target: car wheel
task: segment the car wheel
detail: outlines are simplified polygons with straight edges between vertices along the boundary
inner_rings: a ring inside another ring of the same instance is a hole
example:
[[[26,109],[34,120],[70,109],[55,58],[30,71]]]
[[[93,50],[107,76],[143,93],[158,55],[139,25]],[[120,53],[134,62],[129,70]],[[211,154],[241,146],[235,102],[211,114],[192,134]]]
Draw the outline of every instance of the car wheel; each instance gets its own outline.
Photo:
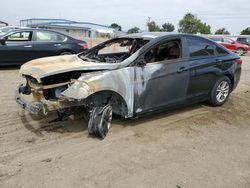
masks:
[[[69,52],[63,52],[59,55],[71,55],[73,53]]]
[[[236,51],[236,53],[240,56],[242,56],[244,53],[244,49],[240,48],[239,47]]]
[[[230,94],[231,88],[231,82],[229,78],[225,76],[224,76],[217,80],[217,81],[213,87],[210,94],[210,99],[209,101],[212,106],[220,106],[224,104],[227,100]]]
[[[103,107],[94,107],[90,115],[90,118],[88,124],[88,130],[89,134],[97,136],[103,139],[107,134],[111,126],[112,114],[112,107],[109,105],[107,105]]]

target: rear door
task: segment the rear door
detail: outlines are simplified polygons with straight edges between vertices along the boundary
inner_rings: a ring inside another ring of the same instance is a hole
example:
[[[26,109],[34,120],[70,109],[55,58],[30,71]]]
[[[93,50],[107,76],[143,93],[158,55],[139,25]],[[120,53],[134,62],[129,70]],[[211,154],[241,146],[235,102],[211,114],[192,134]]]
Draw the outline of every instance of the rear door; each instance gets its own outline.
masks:
[[[209,41],[205,39],[190,36],[186,38],[187,46],[189,53],[189,60],[187,61],[187,65],[190,71],[190,80],[188,86],[188,92],[187,94],[188,98],[199,97],[206,97],[209,92],[218,76],[218,73],[221,71],[220,68],[221,65],[225,59],[224,56],[228,54],[224,49]]]
[[[39,30],[34,32],[33,43],[33,48],[34,58],[39,58],[43,57],[59,55],[63,47],[64,42],[66,39],[66,37],[62,35],[53,32],[47,31],[39,31]]]
[[[173,104],[179,103],[186,99],[186,95],[189,77],[189,72],[185,65],[185,58],[184,58],[182,38],[171,38],[173,39],[168,39],[154,46],[150,49],[144,54],[140,57],[138,61],[143,61],[147,64],[144,66],[137,65],[135,68],[135,112],[137,114],[159,109],[167,106]],[[170,58],[169,52],[172,47],[174,48],[174,44],[179,47],[178,57]]]
[[[22,31],[20,32],[15,32],[5,37],[6,41],[6,44],[4,45],[0,45],[0,61],[1,65],[12,65],[21,64],[26,62],[32,59],[32,43],[31,41],[33,32],[31,31]]]

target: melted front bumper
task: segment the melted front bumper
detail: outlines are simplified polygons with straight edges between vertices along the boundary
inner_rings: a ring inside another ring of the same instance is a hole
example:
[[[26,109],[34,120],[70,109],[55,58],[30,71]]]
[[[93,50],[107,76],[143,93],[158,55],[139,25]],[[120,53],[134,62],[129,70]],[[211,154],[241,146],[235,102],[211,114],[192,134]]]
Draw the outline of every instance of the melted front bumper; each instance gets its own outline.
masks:
[[[21,89],[19,89],[23,86],[21,84],[15,92],[15,98],[16,102],[20,105],[20,107],[34,115],[39,116],[43,116],[47,114],[47,110],[42,102],[30,102],[24,99],[21,95]]]

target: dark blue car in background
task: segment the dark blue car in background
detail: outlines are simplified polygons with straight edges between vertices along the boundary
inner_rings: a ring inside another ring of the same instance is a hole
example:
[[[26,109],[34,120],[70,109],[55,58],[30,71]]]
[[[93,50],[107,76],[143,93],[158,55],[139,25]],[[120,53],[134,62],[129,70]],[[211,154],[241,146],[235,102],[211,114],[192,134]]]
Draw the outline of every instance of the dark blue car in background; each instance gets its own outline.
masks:
[[[1,36],[0,37],[0,66],[13,65],[20,65],[28,61],[39,58],[43,57],[60,55],[64,55],[80,53],[88,48],[87,43],[84,41],[78,40],[71,37],[54,31],[41,29],[33,29],[27,28],[29,29],[23,29],[13,30]]]

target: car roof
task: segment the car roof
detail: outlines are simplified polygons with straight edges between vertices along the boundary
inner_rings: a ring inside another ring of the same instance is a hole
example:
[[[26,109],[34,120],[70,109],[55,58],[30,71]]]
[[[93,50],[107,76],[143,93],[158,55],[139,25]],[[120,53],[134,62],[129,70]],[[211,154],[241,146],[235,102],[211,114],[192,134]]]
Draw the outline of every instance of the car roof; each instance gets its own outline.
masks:
[[[221,36],[208,36],[208,38],[225,38],[227,37]]]
[[[249,37],[247,36],[239,36],[241,37],[237,37],[237,39],[243,38],[244,39],[250,39],[250,35]]]
[[[62,33],[52,30],[47,29],[33,28],[22,28],[20,29],[15,29],[8,32],[3,35],[8,35],[8,34],[16,32],[29,31],[43,31],[52,32],[62,35],[66,37],[70,37]]]
[[[142,33],[137,33],[124,35],[117,37],[120,38],[139,38],[147,40],[150,40],[162,37],[173,37],[188,36],[192,36],[200,38],[206,38],[198,35],[189,34],[177,33],[161,32],[140,32]]]

